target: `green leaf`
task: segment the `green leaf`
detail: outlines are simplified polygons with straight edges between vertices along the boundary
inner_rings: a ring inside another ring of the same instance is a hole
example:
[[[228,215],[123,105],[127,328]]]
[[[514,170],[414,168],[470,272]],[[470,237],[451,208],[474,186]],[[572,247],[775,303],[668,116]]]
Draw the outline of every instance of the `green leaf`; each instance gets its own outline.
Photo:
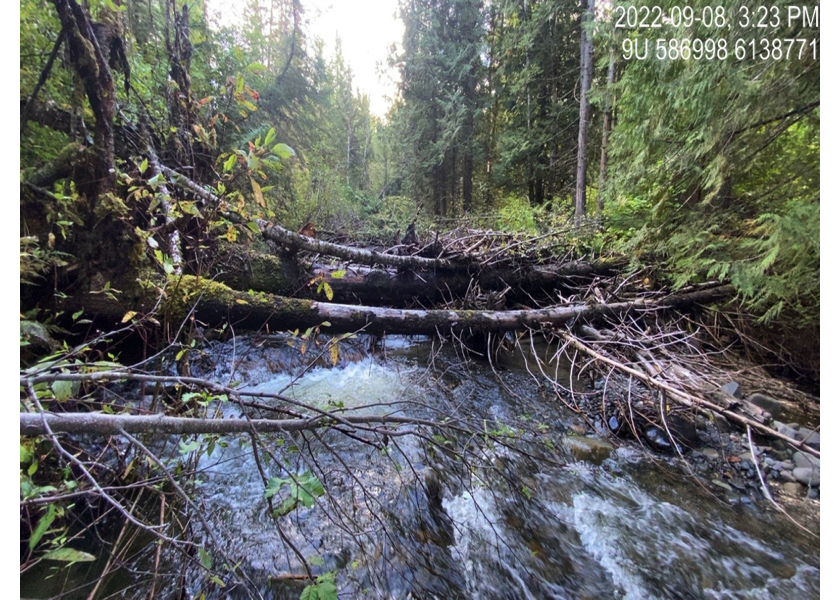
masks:
[[[204,548],[199,548],[198,552],[201,565],[206,569],[210,570],[212,566],[212,559],[208,552]]]
[[[146,170],[148,167],[148,159],[144,159],[138,167],[141,174],[144,174]]]
[[[275,517],[284,516],[290,513],[297,505],[297,499],[290,497],[284,500],[284,501],[273,513]]]
[[[57,380],[50,385],[56,400],[63,401],[68,399],[78,392],[80,386],[80,382]]]
[[[200,443],[196,440],[193,441],[187,445],[182,439],[179,443],[179,453],[183,455],[196,451],[200,447]]]
[[[30,552],[35,547],[52,524],[57,514],[56,509],[54,504],[49,504],[47,511],[41,518],[30,536],[29,545]]]
[[[32,459],[33,455],[31,451],[22,445],[20,445],[20,463],[29,463]]]
[[[306,587],[301,594],[300,600],[337,600],[338,596],[335,584],[335,572],[328,572],[318,577],[314,583]]]
[[[338,270],[331,273],[331,278],[334,279],[343,279],[347,271],[343,270]]]
[[[232,154],[223,165],[223,170],[226,172],[230,172],[236,164],[237,158],[237,154]]]
[[[276,134],[275,128],[272,127],[268,132],[265,139],[263,143],[264,146],[268,146],[274,139]]]
[[[269,481],[266,487],[264,494],[264,498],[268,499],[274,497],[281,488],[289,480],[272,477]]]
[[[325,280],[322,285],[323,285],[323,289],[326,296],[329,301],[333,301],[334,293],[332,288]]]
[[[66,562],[91,562],[96,560],[96,557],[86,552],[64,547],[53,550],[44,555],[44,559]]]
[[[323,495],[325,491],[321,482],[309,471],[307,471],[299,477],[296,483],[298,497],[300,501],[305,507],[310,508],[314,505],[314,499]]]
[[[273,153],[283,159],[286,159],[296,155],[295,151],[291,147],[284,143],[279,143],[272,148],[272,153]]]

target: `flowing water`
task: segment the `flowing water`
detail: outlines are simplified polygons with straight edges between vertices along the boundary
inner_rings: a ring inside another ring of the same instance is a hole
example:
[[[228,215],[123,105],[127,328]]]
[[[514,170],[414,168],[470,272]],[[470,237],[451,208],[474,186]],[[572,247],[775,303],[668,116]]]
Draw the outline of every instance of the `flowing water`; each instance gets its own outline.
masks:
[[[420,428],[424,436],[359,433],[368,443],[337,432],[266,437],[257,452],[265,457],[270,450],[278,462],[264,461],[266,476],[305,480],[310,472],[326,490],[311,507],[301,506],[280,519],[280,533],[270,516],[250,439],[228,438],[228,444],[201,458],[196,498],[217,527],[227,555],[238,561],[266,598],[299,598],[304,583],[287,575],[305,573],[300,559],[281,538],[281,532],[313,566],[314,573],[335,572],[340,598],[513,598],[738,599],[818,598],[820,590],[819,545],[778,514],[755,504],[730,506],[707,493],[678,469],[634,447],[618,447],[606,460],[576,461],[562,443],[578,418],[538,388],[521,363],[511,359],[494,369],[484,362],[466,365],[450,350],[441,350],[429,341],[387,337],[375,357],[345,348],[337,368],[323,364],[308,371],[283,393],[301,403],[371,415],[394,415],[431,420],[466,419],[478,429],[474,434]],[[208,372],[222,382],[237,378],[250,391],[276,392],[292,383],[291,374],[312,355],[269,343],[245,353],[240,345],[220,344],[208,358]],[[205,579],[197,572],[188,592],[195,595]],[[227,588],[218,597],[246,597]],[[288,494],[288,486],[276,495],[275,508]],[[561,372],[561,377],[580,390],[583,385]],[[239,417],[238,408],[226,406],[227,417]],[[175,592],[163,588],[159,598]]]
[[[463,416],[497,438],[426,432],[429,437],[393,436],[381,450],[334,432],[317,440],[313,435],[287,438],[273,448],[286,462],[280,475],[313,472],[327,490],[316,506],[295,511],[281,520],[284,532],[307,559],[315,556],[316,571],[337,570],[339,591],[349,597],[402,598],[816,598],[819,594],[819,547],[776,513],[754,506],[730,506],[720,502],[670,465],[654,461],[639,449],[619,448],[600,464],[575,461],[561,443],[576,417],[542,394],[521,364],[511,360],[495,369],[480,363],[465,364],[444,350],[430,360],[431,342],[386,338],[383,359],[359,356],[337,368],[318,368],[301,377],[288,393],[298,401],[328,407],[361,408],[362,414],[387,414],[432,419]],[[256,579],[288,572],[303,573],[300,562],[279,539],[262,498],[264,486],[255,467],[251,446],[232,444],[203,462],[202,501],[230,528],[229,552],[243,558]],[[291,376],[253,365],[246,378],[251,390],[276,391],[289,383]],[[298,597],[301,588],[281,583],[262,591],[274,597]]]

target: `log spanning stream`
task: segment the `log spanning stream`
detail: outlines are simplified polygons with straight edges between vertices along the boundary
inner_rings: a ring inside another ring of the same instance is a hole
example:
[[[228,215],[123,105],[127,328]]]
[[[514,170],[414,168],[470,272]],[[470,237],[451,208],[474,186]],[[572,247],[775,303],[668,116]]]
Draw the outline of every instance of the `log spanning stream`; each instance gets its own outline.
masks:
[[[298,400],[326,407],[365,407],[362,413],[401,415],[440,421],[444,414],[481,424],[482,429],[468,437],[426,431],[427,438],[394,435],[379,449],[339,433],[268,435],[269,446],[285,467],[263,461],[269,476],[306,478],[309,471],[326,490],[310,509],[302,505],[279,520],[284,534],[311,563],[314,574],[334,571],[340,598],[512,598],[740,599],[817,598],[820,592],[819,541],[810,539],[778,513],[751,502],[732,505],[719,501],[675,467],[635,446],[599,449],[584,460],[569,450],[568,438],[581,422],[538,387],[520,363],[508,357],[494,370],[486,363],[463,363],[449,350],[437,351],[429,341],[390,336],[383,341],[385,358],[345,352],[339,367],[310,369],[286,394]],[[247,436],[239,444],[235,437],[201,460],[196,499],[216,524],[228,554],[238,559],[265,598],[298,598],[305,583],[294,576],[305,572],[299,559],[280,538],[263,497],[265,489]],[[289,383],[292,349],[267,345],[243,355],[241,338],[235,355],[233,344],[217,344],[207,362],[209,375],[227,383],[236,364],[234,377],[253,390],[275,392]],[[125,597],[147,597],[148,590],[126,588]],[[196,570],[189,595],[194,596],[203,575]],[[158,586],[157,597],[168,597],[176,591]],[[228,417],[240,417],[239,408],[227,405]],[[219,597],[230,597],[230,590],[219,590]],[[570,381],[582,392],[584,383]]]

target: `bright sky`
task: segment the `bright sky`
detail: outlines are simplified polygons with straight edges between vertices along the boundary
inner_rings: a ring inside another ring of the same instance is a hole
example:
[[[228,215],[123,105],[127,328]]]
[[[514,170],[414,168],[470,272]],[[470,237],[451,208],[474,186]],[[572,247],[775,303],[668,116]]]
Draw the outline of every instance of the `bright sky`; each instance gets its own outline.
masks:
[[[397,0],[366,0],[362,2],[347,0],[300,0],[304,9],[305,29],[311,41],[319,36],[324,42],[325,53],[328,60],[335,55],[337,36],[341,41],[342,53],[346,63],[352,71],[354,85],[358,91],[369,96],[371,112],[381,117],[385,115],[397,90],[398,72],[387,67],[390,46],[395,43],[401,49],[404,28],[397,16]],[[236,19],[236,15],[242,12],[239,7],[245,4],[244,0],[206,0],[211,12],[220,11],[225,19]]]
[[[369,95],[372,113],[384,117],[397,90],[398,73],[394,70],[387,71],[387,63],[390,45],[395,44],[401,49],[404,28],[402,22],[397,16],[397,0],[366,0],[362,2],[346,0],[303,0],[310,38],[319,37],[324,40],[327,56],[332,57],[335,52],[336,35],[340,38],[345,62],[352,68],[354,85],[363,93]]]

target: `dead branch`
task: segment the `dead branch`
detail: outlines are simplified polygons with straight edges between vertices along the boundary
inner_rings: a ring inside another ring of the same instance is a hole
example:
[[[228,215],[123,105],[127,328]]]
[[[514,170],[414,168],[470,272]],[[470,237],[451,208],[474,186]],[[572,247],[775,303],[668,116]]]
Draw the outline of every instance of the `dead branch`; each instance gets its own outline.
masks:
[[[721,407],[709,401],[678,389],[666,383],[657,380],[645,373],[627,366],[593,350],[573,335],[566,333],[560,334],[575,347],[600,361],[644,382],[645,384],[668,393],[670,397],[683,406],[692,407],[700,406],[733,422],[743,426],[749,426],[770,437],[779,439],[803,451],[819,457],[821,452],[808,446],[804,442],[793,439],[765,425]]]

